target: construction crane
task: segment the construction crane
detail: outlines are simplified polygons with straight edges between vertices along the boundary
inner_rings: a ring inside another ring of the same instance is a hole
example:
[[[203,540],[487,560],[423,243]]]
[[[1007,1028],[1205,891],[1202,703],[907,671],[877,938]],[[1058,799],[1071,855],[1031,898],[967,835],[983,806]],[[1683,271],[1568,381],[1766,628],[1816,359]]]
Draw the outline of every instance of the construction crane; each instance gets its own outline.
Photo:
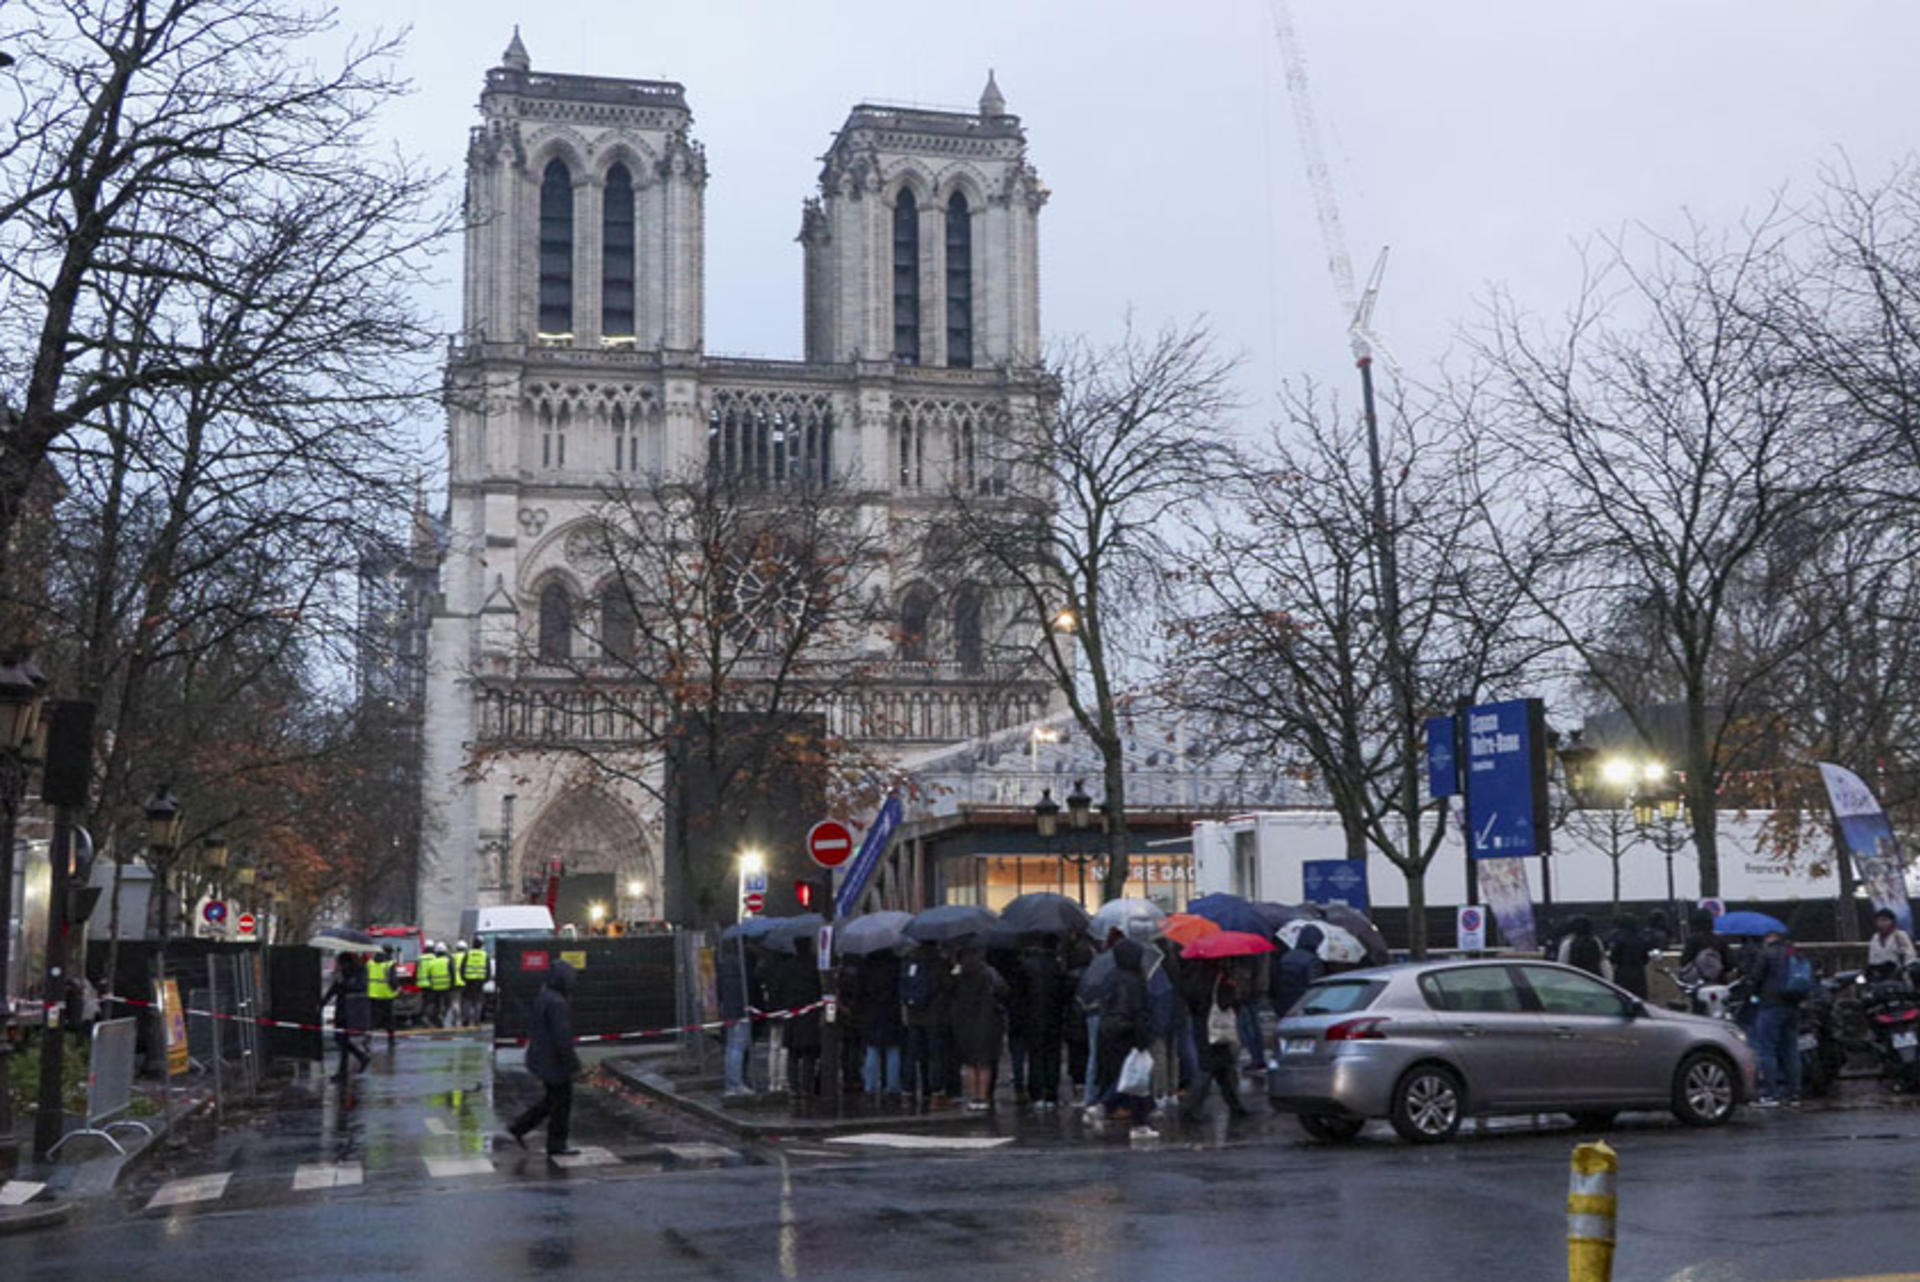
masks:
[[[1347,330],[1357,363],[1377,354],[1388,368],[1397,372],[1398,364],[1370,323],[1384,271],[1390,247],[1382,248],[1363,291],[1356,294],[1354,272],[1348,251],[1336,191],[1325,155],[1304,56],[1286,0],[1271,0],[1271,12],[1306,172],[1337,303],[1347,324]]]

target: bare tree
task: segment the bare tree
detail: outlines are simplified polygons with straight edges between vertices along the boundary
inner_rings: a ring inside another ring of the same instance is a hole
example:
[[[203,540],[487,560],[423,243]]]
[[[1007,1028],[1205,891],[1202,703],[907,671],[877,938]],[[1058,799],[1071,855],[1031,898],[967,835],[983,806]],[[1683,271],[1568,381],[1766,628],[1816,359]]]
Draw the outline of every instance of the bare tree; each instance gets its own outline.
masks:
[[[1308,389],[1285,400],[1287,416],[1265,454],[1206,520],[1207,538],[1180,566],[1191,612],[1179,623],[1171,684],[1185,706],[1206,712],[1241,750],[1287,760],[1324,786],[1341,821],[1350,860],[1376,849],[1404,874],[1408,889],[1410,943],[1417,954],[1426,948],[1425,874],[1447,829],[1444,802],[1425,802],[1406,778],[1420,769],[1423,721],[1510,679],[1525,657],[1510,627],[1519,596],[1477,554],[1469,535],[1478,508],[1454,465],[1450,436],[1400,401],[1389,405],[1377,469],[1364,424],[1347,419]],[[1398,582],[1393,612],[1386,601],[1389,576]],[[1396,617],[1398,642],[1388,641]]]
[[[1004,431],[979,442],[950,479],[949,502],[938,518],[946,532],[934,555],[1008,601],[1006,643],[1037,664],[1102,757],[1108,820],[1108,857],[1103,892],[1109,899],[1122,894],[1129,868],[1122,705],[1131,664],[1144,690],[1182,508],[1210,500],[1229,475],[1235,460],[1224,421],[1232,408],[1232,362],[1216,356],[1208,329],[1197,324],[1146,336],[1132,329],[1110,348],[1069,347],[1053,365],[1058,397],[1033,421],[1006,424]]]
[[[1476,342],[1485,371],[1462,395],[1463,414],[1478,432],[1486,545],[1538,615],[1545,640],[1573,658],[1574,671],[1624,711],[1645,741],[1659,743],[1654,711],[1663,704],[1680,709],[1679,761],[1699,863],[1702,894],[1718,894],[1717,817],[1723,774],[1752,747],[1753,713],[1782,665],[1815,635],[1787,614],[1750,608],[1801,583],[1815,563],[1794,541],[1811,530],[1829,533],[1852,514],[1833,498],[1860,448],[1856,435],[1824,414],[1818,386],[1772,320],[1793,277],[1781,219],[1773,217],[1724,240],[1696,229],[1684,240],[1610,241],[1563,325],[1548,333],[1498,297]]]
[[[0,398],[18,406],[18,417],[0,443],[0,548],[10,547],[24,501],[58,444],[138,395],[220,400],[226,413],[261,423],[252,457],[257,470],[270,469],[289,445],[321,445],[343,414],[360,423],[420,391],[419,376],[399,376],[406,359],[432,342],[407,295],[421,268],[418,250],[442,229],[422,209],[429,182],[404,161],[383,159],[367,145],[371,116],[403,88],[385,70],[396,43],[383,39],[352,47],[331,71],[317,70],[307,48],[336,30],[330,15],[280,0],[19,0],[9,8],[17,105],[0,130],[0,354]],[[126,330],[130,304],[143,315],[138,334]]]
[[[584,776],[629,782],[664,804],[670,800],[669,756],[698,766],[708,788],[695,839],[712,842],[764,798],[797,790],[823,797],[839,813],[873,801],[888,772],[862,743],[887,734],[863,694],[889,641],[869,588],[885,562],[885,539],[850,489],[838,481],[769,485],[716,468],[700,468],[607,491],[569,547],[569,560],[599,586],[591,599],[575,600],[558,581],[542,587],[533,628],[522,635],[515,666],[523,676],[555,678],[489,694],[482,678],[482,698],[498,697],[493,733],[475,752],[472,769],[531,746],[566,753]],[[690,896],[712,913],[729,904],[726,861],[694,860]]]

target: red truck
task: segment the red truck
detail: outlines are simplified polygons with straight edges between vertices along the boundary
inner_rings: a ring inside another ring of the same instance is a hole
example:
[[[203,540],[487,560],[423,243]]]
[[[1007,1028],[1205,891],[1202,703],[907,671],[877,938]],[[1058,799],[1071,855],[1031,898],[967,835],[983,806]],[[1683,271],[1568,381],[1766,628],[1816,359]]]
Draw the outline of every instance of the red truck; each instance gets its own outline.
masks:
[[[370,926],[366,932],[377,942],[394,950],[394,966],[391,979],[395,992],[394,1016],[397,1024],[411,1024],[417,1022],[423,1011],[424,1001],[417,983],[417,966],[424,949],[424,933],[418,925]]]

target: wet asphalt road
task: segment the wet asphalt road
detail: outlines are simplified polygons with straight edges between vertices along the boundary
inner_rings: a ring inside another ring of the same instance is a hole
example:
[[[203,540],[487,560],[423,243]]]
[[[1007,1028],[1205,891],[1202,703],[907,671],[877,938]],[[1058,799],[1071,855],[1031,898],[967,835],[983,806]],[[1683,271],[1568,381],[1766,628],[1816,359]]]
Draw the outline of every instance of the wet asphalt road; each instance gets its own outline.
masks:
[[[1115,1135],[1083,1135],[1076,1120],[1010,1133],[1006,1147],[962,1154],[862,1149],[816,1141],[756,1146],[702,1131],[672,1114],[584,1103],[575,1129],[584,1164],[557,1170],[541,1154],[494,1147],[497,1128],[534,1089],[518,1071],[491,1077],[486,1047],[470,1039],[408,1042],[357,1086],[349,1108],[317,1082],[298,1087],[276,1109],[185,1157],[147,1169],[114,1200],[63,1228],[0,1240],[0,1277],[50,1282],[135,1278],[591,1277],[828,1279],[1417,1278],[1424,1282],[1565,1277],[1564,1200],[1568,1151],[1582,1135],[1555,1123],[1469,1135],[1441,1149],[1410,1149],[1382,1133],[1338,1149],[1304,1143],[1288,1120],[1264,1118],[1139,1150]],[[1866,1098],[1837,1109],[1751,1115],[1718,1132],[1689,1132],[1656,1117],[1630,1118],[1609,1137],[1621,1153],[1619,1278],[1703,1282],[1767,1282],[1896,1273],[1920,1267],[1920,1111]],[[151,1207],[184,1191],[206,1200]]]

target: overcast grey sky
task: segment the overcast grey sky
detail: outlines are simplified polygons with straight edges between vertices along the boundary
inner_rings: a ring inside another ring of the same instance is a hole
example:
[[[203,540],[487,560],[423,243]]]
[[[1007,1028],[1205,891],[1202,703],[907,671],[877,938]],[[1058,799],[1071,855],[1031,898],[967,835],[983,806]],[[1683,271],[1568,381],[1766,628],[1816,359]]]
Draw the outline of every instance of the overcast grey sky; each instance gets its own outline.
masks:
[[[1054,196],[1042,218],[1043,324],[1050,335],[1112,336],[1129,307],[1143,324],[1209,315],[1226,349],[1246,354],[1242,391],[1251,408],[1269,402],[1279,379],[1305,373],[1346,383],[1349,367],[1267,0],[902,3],[587,3],[582,0],[340,0],[348,26],[412,24],[406,68],[420,92],[390,123],[403,145],[457,171],[480,82],[519,22],[536,70],[673,79],[685,84],[712,173],[707,193],[707,347],[712,352],[794,357],[801,347],[799,201],[814,190],[819,157],[851,105],[870,98],[972,107],[990,66],[1028,132],[1032,157]],[[1557,311],[1575,282],[1574,241],[1636,219],[1671,225],[1684,208],[1712,222],[1736,219],[1784,183],[1803,189],[1843,148],[1862,172],[1876,175],[1912,147],[1912,61],[1920,43],[1920,5],[1906,0],[1821,4],[1775,0],[1625,0],[1585,5],[1532,0],[1291,0],[1356,269],[1363,275],[1381,244],[1394,246],[1376,325],[1410,369],[1438,354],[1489,282],[1503,282],[1530,308]],[[459,301],[450,286],[437,300],[452,329]]]

